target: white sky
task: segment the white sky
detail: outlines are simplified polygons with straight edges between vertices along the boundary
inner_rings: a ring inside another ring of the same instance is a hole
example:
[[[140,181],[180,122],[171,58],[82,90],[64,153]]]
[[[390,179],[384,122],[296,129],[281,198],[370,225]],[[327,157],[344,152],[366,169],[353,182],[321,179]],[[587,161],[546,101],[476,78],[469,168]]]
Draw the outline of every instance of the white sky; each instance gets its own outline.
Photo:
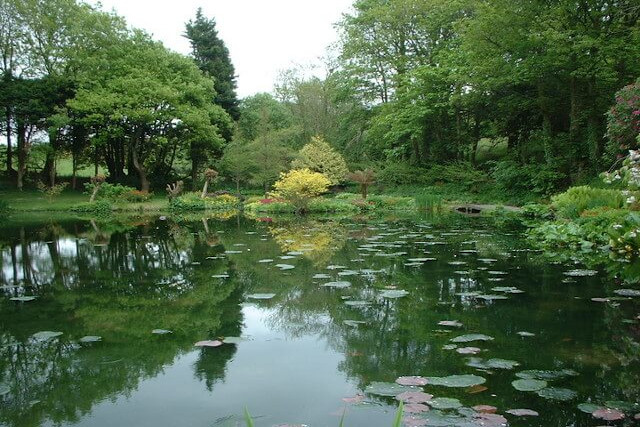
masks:
[[[187,55],[190,50],[188,42],[182,35],[186,21],[195,17],[196,8],[202,7],[205,17],[215,17],[218,32],[229,50],[236,71],[239,97],[244,97],[259,92],[271,92],[279,71],[300,65],[319,64],[319,58],[326,54],[326,48],[337,39],[337,33],[333,26],[340,18],[342,14],[349,11],[353,0],[101,0],[104,10],[114,9],[118,15],[125,17],[130,26],[143,29],[164,43],[166,47]],[[87,0],[91,4],[96,4],[98,0]]]

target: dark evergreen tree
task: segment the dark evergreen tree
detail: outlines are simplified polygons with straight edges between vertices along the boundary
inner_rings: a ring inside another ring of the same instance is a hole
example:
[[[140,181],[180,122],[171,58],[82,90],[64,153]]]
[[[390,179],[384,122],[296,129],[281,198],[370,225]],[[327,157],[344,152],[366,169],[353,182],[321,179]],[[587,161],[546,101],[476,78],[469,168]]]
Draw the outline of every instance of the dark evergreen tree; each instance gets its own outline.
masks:
[[[224,43],[218,36],[215,19],[209,19],[203,16],[202,9],[198,8],[195,19],[189,21],[186,25],[185,37],[189,39],[192,49],[192,54],[199,68],[204,72],[214,78],[214,86],[217,93],[215,103],[219,105],[236,121],[239,117],[239,103],[236,93],[235,71],[229,56],[229,52]]]

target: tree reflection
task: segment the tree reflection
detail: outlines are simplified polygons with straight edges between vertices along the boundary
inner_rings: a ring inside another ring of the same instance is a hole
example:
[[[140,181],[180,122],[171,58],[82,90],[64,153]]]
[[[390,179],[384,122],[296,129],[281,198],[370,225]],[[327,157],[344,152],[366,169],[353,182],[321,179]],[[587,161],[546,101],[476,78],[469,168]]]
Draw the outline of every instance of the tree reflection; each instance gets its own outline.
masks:
[[[204,261],[223,252],[223,245],[211,245],[212,239],[201,239],[186,229],[163,220],[126,227],[94,223],[33,229],[25,227],[7,235],[1,253],[2,291],[8,296],[37,294],[38,300],[28,303],[17,303],[4,298],[0,304],[0,389],[9,388],[2,398],[1,425],[36,426],[48,420],[54,423],[76,422],[89,413],[97,402],[133,393],[143,380],[154,377],[181,355],[194,351],[193,342],[223,335],[240,335],[242,320],[240,305],[241,292],[235,279],[212,281],[211,276],[233,268],[226,259],[211,264]],[[234,356],[235,345],[226,345],[214,352],[200,351],[193,374],[209,389],[224,376],[226,363]],[[61,330],[65,335],[48,340],[35,340],[31,334],[41,330]],[[82,344],[77,340],[86,335],[100,335],[102,342]],[[152,335],[151,330],[160,328],[174,331],[168,335]]]

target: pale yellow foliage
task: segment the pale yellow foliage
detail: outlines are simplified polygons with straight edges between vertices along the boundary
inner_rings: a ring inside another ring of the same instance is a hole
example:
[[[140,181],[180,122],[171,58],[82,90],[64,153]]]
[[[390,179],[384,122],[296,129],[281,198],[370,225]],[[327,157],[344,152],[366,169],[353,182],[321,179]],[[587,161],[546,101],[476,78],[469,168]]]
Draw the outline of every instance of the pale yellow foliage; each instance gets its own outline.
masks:
[[[331,183],[329,179],[322,174],[306,169],[295,169],[285,173],[281,173],[280,178],[274,185],[274,196],[284,199],[292,204],[301,211],[306,210],[309,200],[326,192]]]
[[[319,137],[313,137],[310,143],[307,144],[299,151],[297,159],[293,160],[292,165],[295,168],[308,168],[316,172],[324,174],[330,181],[332,186],[343,182],[349,171],[345,161],[341,154],[332,148],[331,145]]]

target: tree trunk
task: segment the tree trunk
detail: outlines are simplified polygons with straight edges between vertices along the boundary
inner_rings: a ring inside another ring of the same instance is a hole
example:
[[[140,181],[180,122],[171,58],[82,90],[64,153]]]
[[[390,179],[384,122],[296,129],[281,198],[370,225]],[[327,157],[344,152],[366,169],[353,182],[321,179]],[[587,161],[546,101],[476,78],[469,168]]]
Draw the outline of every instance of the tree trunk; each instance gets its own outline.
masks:
[[[202,198],[204,199],[207,195],[209,182],[210,180],[207,178],[206,177],[202,192],[201,197]]]
[[[138,157],[137,148],[137,143],[132,150],[132,162],[134,167],[137,171],[139,176],[140,182],[140,191],[149,193],[150,188],[150,184],[145,170],[143,164],[141,164]]]
[[[75,190],[77,186],[77,157],[75,153],[76,152],[72,152],[72,175],[71,186],[73,190]]]
[[[239,195],[240,192],[240,180],[238,179],[236,179],[236,190]]]
[[[26,163],[28,150],[26,138],[25,134],[26,130],[23,124],[18,121],[17,128],[17,145],[18,157],[17,180],[17,186],[18,190],[23,191],[23,182],[24,176],[26,172],[27,162]]]
[[[6,161],[7,173],[10,178],[14,174],[13,167],[13,151],[11,135],[11,110],[9,106],[7,106],[5,111],[6,117],[6,132],[7,152],[6,150],[7,156]]]

